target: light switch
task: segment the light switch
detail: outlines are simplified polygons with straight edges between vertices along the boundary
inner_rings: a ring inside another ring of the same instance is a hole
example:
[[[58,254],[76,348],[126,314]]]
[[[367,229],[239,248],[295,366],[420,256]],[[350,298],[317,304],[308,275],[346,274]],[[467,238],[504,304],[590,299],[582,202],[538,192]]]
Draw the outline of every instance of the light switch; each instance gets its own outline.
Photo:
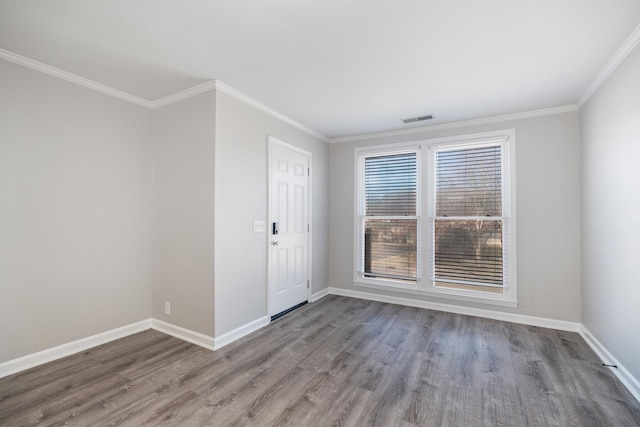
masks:
[[[261,220],[254,220],[253,223],[253,232],[256,233],[263,233],[265,230],[265,221]]]

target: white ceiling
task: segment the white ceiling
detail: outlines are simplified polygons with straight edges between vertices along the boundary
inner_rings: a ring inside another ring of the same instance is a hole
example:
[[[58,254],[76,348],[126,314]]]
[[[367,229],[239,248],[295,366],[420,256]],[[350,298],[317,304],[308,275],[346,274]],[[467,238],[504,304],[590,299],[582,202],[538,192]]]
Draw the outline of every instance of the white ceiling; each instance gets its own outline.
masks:
[[[574,104],[640,23],[640,1],[636,0],[394,0],[0,0],[0,48],[151,101],[158,99],[211,80],[216,79],[328,137],[336,137],[406,128],[399,119],[432,113],[438,118],[428,123],[438,124]]]

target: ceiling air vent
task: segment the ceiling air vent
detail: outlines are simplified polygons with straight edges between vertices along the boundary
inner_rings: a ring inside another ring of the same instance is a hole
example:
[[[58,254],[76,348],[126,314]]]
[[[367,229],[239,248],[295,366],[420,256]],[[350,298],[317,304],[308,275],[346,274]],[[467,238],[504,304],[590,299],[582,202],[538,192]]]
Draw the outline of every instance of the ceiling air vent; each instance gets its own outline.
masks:
[[[435,117],[433,114],[429,114],[427,115],[411,118],[406,119],[402,119],[403,123],[407,124],[410,123],[434,119]]]

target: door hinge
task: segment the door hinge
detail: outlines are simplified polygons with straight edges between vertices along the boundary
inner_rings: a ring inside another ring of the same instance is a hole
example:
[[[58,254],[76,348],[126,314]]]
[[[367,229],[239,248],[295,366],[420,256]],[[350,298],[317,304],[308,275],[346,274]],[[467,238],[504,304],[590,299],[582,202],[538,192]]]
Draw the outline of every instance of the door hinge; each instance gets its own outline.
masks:
[[[308,224],[307,231],[310,232],[310,224]]]
[[[311,281],[307,280],[307,287],[309,290],[310,286],[310,282]]]
[[[310,168],[307,169],[308,173],[308,176],[310,176]]]

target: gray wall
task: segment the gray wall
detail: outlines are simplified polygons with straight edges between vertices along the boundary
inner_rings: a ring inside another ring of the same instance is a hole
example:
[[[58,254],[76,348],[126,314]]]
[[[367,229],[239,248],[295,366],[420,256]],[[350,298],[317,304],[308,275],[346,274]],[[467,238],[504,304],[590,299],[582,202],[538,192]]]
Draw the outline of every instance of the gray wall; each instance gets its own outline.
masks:
[[[353,287],[354,147],[512,128],[517,132],[517,185],[518,291],[521,304],[517,309],[416,296],[420,299],[577,322],[581,321],[636,377],[640,376],[640,343],[628,339],[628,326],[639,322],[640,282],[633,268],[640,231],[637,219],[640,203],[635,195],[640,178],[635,159],[639,157],[640,87],[636,76],[640,70],[640,50],[635,50],[579,113],[570,113],[412,135],[328,145],[224,93],[210,92],[152,111],[4,61],[0,61],[0,309],[0,362],[153,317],[211,336],[218,336],[266,315],[267,234],[252,233],[252,220],[267,220],[267,134],[313,153],[313,294],[330,286],[397,296],[404,294]],[[164,316],[164,300],[172,303],[172,316]]]
[[[209,336],[214,334],[214,156],[215,130],[215,90],[177,102],[153,111],[153,170],[154,174],[153,193],[153,285],[152,309],[153,317]],[[164,301],[171,303],[171,315],[165,315]]]
[[[215,206],[215,331],[218,336],[267,315],[267,233],[253,233],[252,226],[253,220],[267,220],[267,146],[268,135],[312,153],[312,192],[313,196],[312,215],[313,232],[312,249],[312,292],[315,293],[328,286],[328,144],[226,94],[218,91],[216,111]]]
[[[0,362],[49,348],[149,318],[151,314],[152,258],[151,199],[152,177],[150,123],[151,112],[141,107],[17,65],[0,60]]]
[[[312,153],[313,235],[312,293],[328,287],[328,144],[227,95],[212,91],[152,111],[20,66],[0,61],[0,122],[3,137],[0,146],[0,313],[0,362],[9,360],[153,317],[210,336],[217,336],[266,315],[267,234],[252,233],[252,220],[267,219],[267,134]],[[171,302],[171,315],[164,315],[164,301]]]
[[[640,47],[632,52],[581,110],[582,160],[582,202],[583,216],[582,239],[583,323],[595,336],[636,378],[640,378],[640,341],[636,328],[640,323],[640,276],[638,268],[640,257],[640,82]]]
[[[433,297],[411,296],[417,299],[577,322],[581,320],[580,251],[580,159],[579,118],[576,112],[454,129],[428,132],[417,134],[331,144],[330,149],[330,270],[330,286],[343,289],[364,291],[407,298],[407,294],[374,290],[353,285],[354,243],[354,147],[468,134],[500,129],[516,128],[517,265],[518,295],[521,306],[511,308],[449,300]]]

